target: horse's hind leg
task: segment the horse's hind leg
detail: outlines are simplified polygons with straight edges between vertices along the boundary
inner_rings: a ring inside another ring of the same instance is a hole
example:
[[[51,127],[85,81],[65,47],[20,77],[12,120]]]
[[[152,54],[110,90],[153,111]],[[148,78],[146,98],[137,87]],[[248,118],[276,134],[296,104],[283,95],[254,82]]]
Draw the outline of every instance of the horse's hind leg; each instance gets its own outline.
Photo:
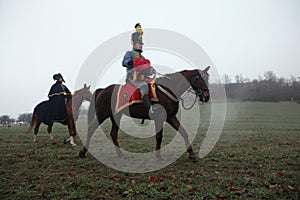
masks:
[[[195,156],[189,140],[188,135],[186,131],[181,125],[177,118],[175,117],[177,116],[173,116],[168,119],[167,120],[168,123],[180,133],[184,140],[187,150],[187,151],[189,154],[189,159],[194,160],[192,161],[196,161],[196,157]]]
[[[37,143],[37,136],[39,128],[41,124],[41,122],[37,120],[34,127],[34,143]]]
[[[48,125],[47,130],[47,131],[52,142],[52,144],[56,144],[55,140],[52,134],[52,131],[53,123],[52,123]]]

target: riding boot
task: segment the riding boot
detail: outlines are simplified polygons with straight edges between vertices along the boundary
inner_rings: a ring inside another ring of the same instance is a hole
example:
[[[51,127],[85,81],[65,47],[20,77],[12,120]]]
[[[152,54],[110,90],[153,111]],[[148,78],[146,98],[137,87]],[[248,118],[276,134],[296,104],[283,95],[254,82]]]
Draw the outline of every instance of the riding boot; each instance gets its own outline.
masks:
[[[148,111],[148,112],[150,119],[158,119],[159,115],[164,114],[161,111],[161,109],[158,104],[156,104],[152,105],[151,102],[149,94],[145,94],[143,97],[143,102],[145,107]]]
[[[153,112],[151,108],[152,106],[149,94],[145,94],[142,99],[143,101],[143,103],[145,107],[148,111]]]

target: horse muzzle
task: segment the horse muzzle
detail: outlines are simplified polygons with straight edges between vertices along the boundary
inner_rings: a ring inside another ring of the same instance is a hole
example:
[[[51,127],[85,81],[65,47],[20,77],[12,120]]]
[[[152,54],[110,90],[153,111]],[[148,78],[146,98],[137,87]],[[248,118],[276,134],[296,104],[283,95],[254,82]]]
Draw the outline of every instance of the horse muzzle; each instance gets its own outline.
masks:
[[[206,102],[205,103],[209,101],[210,97],[209,91],[207,90],[203,90],[205,91],[200,91],[202,92],[197,95],[198,96],[200,101],[202,102]]]

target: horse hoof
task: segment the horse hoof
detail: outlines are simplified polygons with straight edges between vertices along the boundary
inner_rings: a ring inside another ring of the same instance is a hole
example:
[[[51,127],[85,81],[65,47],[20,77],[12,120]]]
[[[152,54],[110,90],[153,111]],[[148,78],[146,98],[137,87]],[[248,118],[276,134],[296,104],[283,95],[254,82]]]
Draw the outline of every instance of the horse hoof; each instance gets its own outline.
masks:
[[[120,156],[118,156],[118,158],[123,160],[124,161],[129,162],[130,161],[130,157],[126,156],[123,154]]]
[[[157,159],[159,162],[163,161],[163,158],[161,157],[157,157]]]
[[[163,161],[163,159],[160,154],[156,154],[158,155],[155,155],[158,161]]]
[[[52,145],[56,145],[57,144],[54,140],[54,142],[52,142]]]
[[[72,147],[78,146],[74,143],[70,145],[72,145]]]
[[[192,162],[197,162],[197,158],[194,156],[189,156],[189,160]]]
[[[84,158],[86,155],[85,156],[85,151],[81,150],[80,149],[79,156],[80,158]]]
[[[64,138],[63,144],[67,144],[67,140],[65,139]]]
[[[122,153],[117,153],[118,158],[121,158],[126,160],[128,158]]]

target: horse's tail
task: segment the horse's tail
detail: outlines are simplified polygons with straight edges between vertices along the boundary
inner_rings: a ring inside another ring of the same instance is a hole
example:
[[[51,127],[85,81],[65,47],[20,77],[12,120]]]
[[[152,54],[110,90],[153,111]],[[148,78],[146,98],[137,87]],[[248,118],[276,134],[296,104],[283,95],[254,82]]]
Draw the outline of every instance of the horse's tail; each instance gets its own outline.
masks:
[[[34,111],[32,115],[32,117],[29,128],[28,127],[27,133],[30,133],[32,130],[37,121],[37,115],[35,111]]]
[[[104,89],[100,88],[98,89],[93,93],[90,104],[88,112],[88,124],[90,124],[95,120],[97,120],[96,117],[95,105],[96,99],[99,94],[99,93]]]

